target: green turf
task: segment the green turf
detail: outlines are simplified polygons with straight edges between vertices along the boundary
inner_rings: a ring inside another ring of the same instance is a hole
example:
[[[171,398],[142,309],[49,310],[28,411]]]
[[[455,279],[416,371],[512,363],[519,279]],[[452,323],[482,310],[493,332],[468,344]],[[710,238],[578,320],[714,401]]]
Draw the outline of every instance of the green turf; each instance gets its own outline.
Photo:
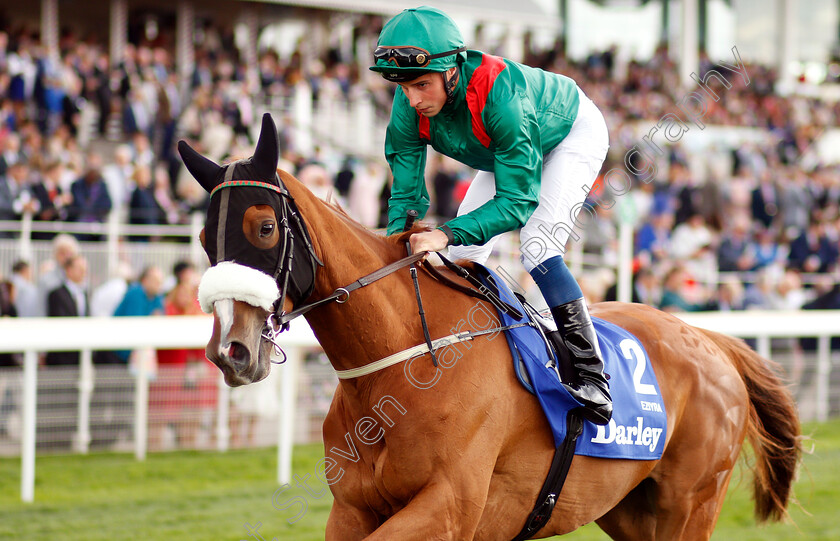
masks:
[[[97,454],[86,456],[38,456],[35,502],[27,505],[20,502],[20,459],[0,459],[0,539],[67,541],[130,540],[254,540],[243,526],[261,524],[259,533],[263,539],[305,541],[323,539],[323,530],[330,504],[330,495],[307,494],[303,488],[293,488],[275,497],[276,451],[268,449],[247,451],[151,454],[145,462],[136,462],[131,455]],[[840,525],[837,520],[840,504],[840,420],[805,427],[813,439],[813,454],[805,457],[805,465],[795,488],[802,507],[792,506],[791,513],[796,525],[755,526],[749,495],[751,477],[745,473],[733,481],[714,540],[761,541],[790,540],[824,541],[840,539]],[[314,478],[315,465],[324,452],[318,444],[295,448],[294,473],[302,478],[308,475],[313,492],[322,487]],[[562,538],[581,541],[608,539],[596,526],[591,525]],[[288,502],[307,500],[308,510],[293,524],[288,523],[303,507]]]

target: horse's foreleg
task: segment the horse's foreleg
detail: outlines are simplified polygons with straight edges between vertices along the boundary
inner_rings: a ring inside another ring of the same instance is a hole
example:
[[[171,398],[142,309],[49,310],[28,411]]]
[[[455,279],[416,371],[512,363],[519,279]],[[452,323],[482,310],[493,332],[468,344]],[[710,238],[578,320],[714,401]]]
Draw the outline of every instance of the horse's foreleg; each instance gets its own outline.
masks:
[[[358,541],[363,539],[376,529],[379,523],[378,518],[369,511],[364,511],[336,500],[333,505],[328,518],[325,535],[325,541]]]
[[[412,499],[408,505],[392,516],[369,536],[364,541],[463,541],[473,539],[486,501],[487,493],[486,482],[483,490],[473,485],[473,490],[458,490],[448,481],[432,482]]]

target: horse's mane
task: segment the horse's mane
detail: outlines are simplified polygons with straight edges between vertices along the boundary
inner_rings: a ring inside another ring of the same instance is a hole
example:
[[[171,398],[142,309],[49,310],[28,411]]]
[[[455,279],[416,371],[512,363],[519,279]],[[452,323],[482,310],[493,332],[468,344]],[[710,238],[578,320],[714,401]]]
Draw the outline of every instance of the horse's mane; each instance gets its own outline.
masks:
[[[405,245],[411,234],[433,230],[433,225],[417,221],[410,230],[386,236],[361,224],[346,211],[331,193],[327,200],[316,198],[331,214],[350,228],[360,238],[368,238],[377,240],[384,243],[388,250],[402,251],[404,256]],[[278,173],[284,181],[292,179],[304,188],[307,188],[298,178],[288,172],[278,168]]]
[[[409,239],[412,234],[430,231],[434,228],[429,224],[421,222],[416,222],[409,231],[397,233],[384,237],[389,242],[402,247]]]

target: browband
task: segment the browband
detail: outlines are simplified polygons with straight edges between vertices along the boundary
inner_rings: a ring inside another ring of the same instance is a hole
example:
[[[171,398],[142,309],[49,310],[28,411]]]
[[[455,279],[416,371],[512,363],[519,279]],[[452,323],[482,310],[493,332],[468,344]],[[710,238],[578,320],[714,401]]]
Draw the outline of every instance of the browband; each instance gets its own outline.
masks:
[[[287,192],[279,186],[268,182],[249,180],[230,180],[221,183],[218,185],[211,191],[210,196],[211,198],[219,189],[230,187],[245,187],[245,186],[265,188],[276,192],[284,196]]]

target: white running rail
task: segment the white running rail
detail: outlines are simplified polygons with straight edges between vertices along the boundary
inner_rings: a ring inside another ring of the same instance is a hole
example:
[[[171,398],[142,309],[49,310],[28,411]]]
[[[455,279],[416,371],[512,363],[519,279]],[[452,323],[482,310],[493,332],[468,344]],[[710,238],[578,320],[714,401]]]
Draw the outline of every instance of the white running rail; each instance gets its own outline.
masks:
[[[34,501],[35,457],[35,431],[38,352],[76,350],[82,350],[79,387],[79,432],[77,436],[77,448],[83,451],[90,436],[88,430],[88,408],[93,383],[90,351],[95,350],[155,348],[204,348],[212,329],[212,319],[206,316],[178,316],[180,317],[56,318],[0,319],[0,352],[24,352],[23,421],[21,451],[21,497],[24,502]],[[765,357],[771,357],[770,339],[786,337],[816,337],[818,341],[817,361],[816,420],[825,420],[828,415],[829,377],[831,370],[830,337],[840,336],[840,311],[792,311],[778,312],[748,311],[744,312],[685,313],[677,315],[690,324],[740,337],[757,339],[757,351]],[[318,345],[314,336],[304,321],[297,321],[280,339],[289,359],[286,364],[275,368],[283,371],[278,456],[278,481],[282,484],[291,480],[291,459],[294,413],[296,409],[297,379],[303,349]],[[146,450],[144,404],[136,404],[135,411],[135,456],[143,460]],[[144,400],[147,392],[148,378],[141,370],[136,374],[138,399]],[[220,442],[220,451],[226,446]]]

